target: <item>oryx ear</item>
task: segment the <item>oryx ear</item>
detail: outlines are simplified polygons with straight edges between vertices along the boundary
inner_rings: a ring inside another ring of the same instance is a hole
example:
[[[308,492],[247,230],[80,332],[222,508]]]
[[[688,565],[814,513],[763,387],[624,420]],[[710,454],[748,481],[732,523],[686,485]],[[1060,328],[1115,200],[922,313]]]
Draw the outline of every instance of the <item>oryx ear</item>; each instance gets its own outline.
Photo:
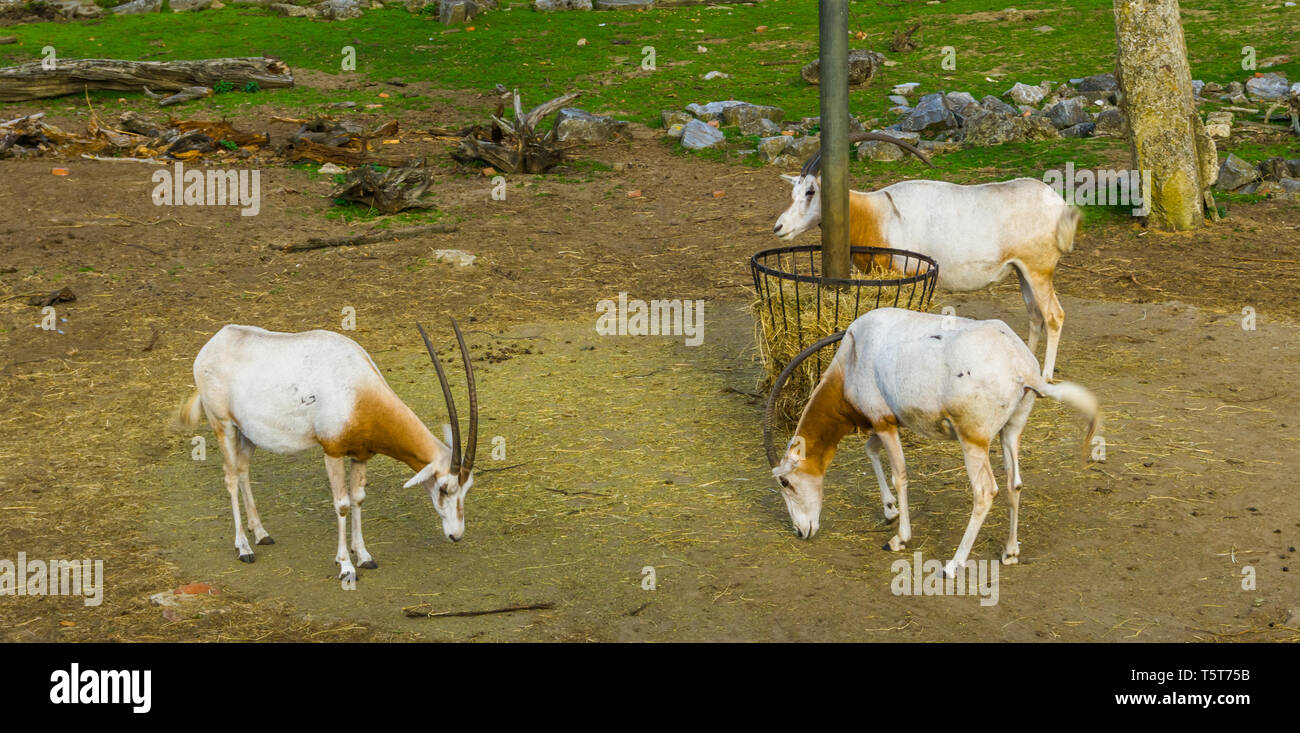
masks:
[[[800,177],[786,174],[781,174],[780,177],[784,180],[792,185],[794,185],[798,182]]]
[[[450,424],[444,423],[442,426],[443,440],[446,445],[451,446],[453,442],[452,432]]]
[[[794,471],[797,466],[797,460],[788,452],[783,461],[778,465],[772,469],[773,476],[778,478],[786,475]]]
[[[434,475],[435,469],[434,463],[429,463],[412,478],[404,484],[404,488],[408,488],[423,483],[428,480]]]

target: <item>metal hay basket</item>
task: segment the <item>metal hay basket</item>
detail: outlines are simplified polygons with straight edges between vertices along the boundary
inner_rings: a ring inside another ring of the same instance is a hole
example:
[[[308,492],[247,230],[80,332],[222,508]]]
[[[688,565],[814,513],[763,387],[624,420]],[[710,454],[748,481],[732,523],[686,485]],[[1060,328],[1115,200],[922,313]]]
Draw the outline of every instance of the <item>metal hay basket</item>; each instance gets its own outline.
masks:
[[[897,307],[926,312],[930,306],[938,276],[938,265],[931,257],[903,250],[855,246],[850,249],[859,277],[831,278],[821,275],[821,245],[784,246],[760,251],[749,259],[757,298],[754,308],[756,338],[765,373],[762,388],[767,390],[789,361],[797,354],[823,338],[847,327],[854,319],[877,307]],[[822,350],[801,364],[784,389],[778,412],[787,421],[796,421],[803,406],[833,356]],[[872,280],[868,276],[892,270],[900,276]],[[862,273],[868,264],[870,271]]]

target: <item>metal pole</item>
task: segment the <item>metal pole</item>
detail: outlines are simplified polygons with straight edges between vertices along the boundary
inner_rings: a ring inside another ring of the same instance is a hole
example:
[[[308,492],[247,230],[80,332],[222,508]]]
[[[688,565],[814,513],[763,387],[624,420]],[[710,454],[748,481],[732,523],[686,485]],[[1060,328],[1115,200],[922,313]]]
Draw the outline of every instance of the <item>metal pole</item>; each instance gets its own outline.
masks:
[[[821,192],[822,230],[822,274],[827,277],[848,278],[850,267],[848,158],[848,7],[847,0],[820,0],[819,8]]]

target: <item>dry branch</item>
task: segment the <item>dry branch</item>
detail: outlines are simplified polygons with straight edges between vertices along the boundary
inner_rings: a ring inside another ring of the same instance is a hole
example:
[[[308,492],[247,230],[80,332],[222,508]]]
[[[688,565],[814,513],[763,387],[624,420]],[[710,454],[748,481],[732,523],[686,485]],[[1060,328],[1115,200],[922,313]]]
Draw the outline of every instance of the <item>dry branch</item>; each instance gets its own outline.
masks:
[[[404,616],[411,618],[468,617],[533,610],[549,610],[554,608],[554,603],[550,602],[510,606],[493,609],[473,611],[449,611],[437,612],[420,610],[422,606],[428,606],[428,604],[403,608]]]
[[[298,244],[272,245],[273,249],[285,252],[297,252],[341,246],[352,246],[405,238],[426,233],[451,233],[458,230],[458,224],[451,222],[439,222],[437,223],[399,229],[374,231],[361,234],[336,237],[315,237]]]
[[[0,102],[22,101],[80,93],[85,89],[102,89],[122,91],[140,91],[146,88],[176,92],[193,86],[212,87],[222,80],[240,86],[254,81],[262,89],[292,87],[294,82],[290,68],[278,59],[254,57],[160,62],[145,62],[108,59],[84,59],[60,60],[54,69],[45,69],[39,61],[0,69]]]

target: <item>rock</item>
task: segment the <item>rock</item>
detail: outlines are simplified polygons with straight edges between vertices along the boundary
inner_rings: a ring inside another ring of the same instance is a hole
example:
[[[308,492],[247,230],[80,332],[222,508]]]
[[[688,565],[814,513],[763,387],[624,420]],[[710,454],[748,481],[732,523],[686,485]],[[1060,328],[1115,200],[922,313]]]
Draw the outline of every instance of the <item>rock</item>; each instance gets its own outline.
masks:
[[[1096,125],[1093,135],[1097,137],[1127,137],[1128,131],[1126,118],[1121,110],[1112,107],[1101,111],[1096,118]]]
[[[405,0],[405,6],[409,13],[422,13],[428,8],[435,10],[439,0]]]
[[[106,11],[89,0],[57,0],[50,4],[60,17],[68,19],[90,19],[103,17]],[[4,7],[4,3],[0,3],[0,8]]]
[[[661,122],[664,129],[667,129],[676,124],[686,125],[684,124],[695,118],[689,112],[677,110],[663,110],[661,113]]]
[[[1282,192],[1282,197],[1291,201],[1300,201],[1300,179],[1294,178],[1286,178],[1281,180],[1280,185]]]
[[[348,100],[350,101],[343,101],[331,103],[325,106],[332,109],[351,109],[357,107],[357,102]]]
[[[1090,122],[1091,118],[1086,109],[1082,98],[1076,97],[1059,101],[1044,110],[1046,116],[1057,129],[1062,129],[1086,122]]]
[[[331,175],[344,173],[345,169],[333,163],[326,163],[319,168],[318,167],[317,173]]]
[[[739,131],[745,135],[756,135],[762,137],[776,136],[781,134],[783,128],[778,123],[766,118],[758,118],[751,121],[742,122],[739,126]]]
[[[922,140],[917,143],[917,148],[929,155],[936,155],[950,152],[954,152],[962,148],[962,144],[954,141]]]
[[[906,97],[914,92],[919,85],[917,82],[909,82],[896,85],[890,90],[892,94]]]
[[[802,161],[807,159],[820,150],[820,135],[810,135],[792,139],[785,152],[796,159]]]
[[[1017,115],[991,111],[982,107],[981,109],[966,117],[963,136],[963,143],[968,146],[986,146],[997,145],[1008,142],[1015,142],[1020,140],[1016,124]]]
[[[592,0],[534,0],[533,4],[534,10],[541,12],[549,12],[569,10],[574,10],[589,11],[593,9],[592,4]]]
[[[1257,167],[1263,180],[1277,182],[1290,177],[1290,175],[1286,161],[1280,157],[1271,157],[1261,162]]]
[[[961,113],[965,107],[971,104],[978,104],[972,95],[966,92],[953,92],[945,95],[944,100],[945,106],[951,111],[957,113]]]
[[[314,7],[310,7],[298,6],[285,3],[276,3],[268,6],[268,9],[275,13],[288,17],[299,17],[314,18],[319,16],[319,10]]]
[[[1116,77],[1113,73],[1105,73],[1086,77],[1080,81],[1077,87],[1080,92],[1110,92],[1117,91],[1119,87]]]
[[[666,136],[672,139],[680,139],[684,133],[685,123],[675,123],[666,128]]]
[[[725,135],[720,129],[713,127],[698,119],[694,119],[685,124],[681,140],[682,147],[689,150],[695,150],[715,147],[725,140]]]
[[[727,79],[732,77],[728,74],[716,70],[708,72],[702,76],[702,80]]]
[[[876,52],[857,49],[851,49],[848,53],[848,69],[849,85],[855,85],[864,84],[872,79],[884,61],[884,56]],[[820,59],[815,59],[801,68],[801,76],[808,84],[819,84],[820,78]]]
[[[1067,138],[1079,138],[1092,137],[1097,126],[1094,122],[1083,122],[1061,129],[1059,133],[1060,137]]]
[[[1025,105],[1036,105],[1046,96],[1046,90],[1039,86],[1032,86],[1018,82],[1003,95],[1008,96],[1018,104]]]
[[[1191,84],[1194,95],[1200,96],[1205,87],[1205,83],[1200,80],[1192,80]]]
[[[1104,105],[1116,105],[1118,100],[1116,91],[1088,91],[1082,92],[1078,95],[1091,104],[1096,105],[1099,101]]]
[[[857,144],[858,160],[867,160],[875,162],[886,162],[902,160],[910,154],[897,146],[887,142],[870,140]]]
[[[470,253],[463,250],[453,249],[438,249],[433,252],[435,261],[448,263],[460,267],[467,267],[473,265],[477,259],[476,255]]]
[[[1228,154],[1220,166],[1216,188],[1227,191],[1236,191],[1259,179],[1259,170],[1234,154]]]
[[[473,0],[440,0],[439,7],[439,22],[445,25],[453,25],[467,22],[477,15],[478,9]]]
[[[597,9],[604,10],[629,10],[650,9],[655,6],[655,0],[595,0],[594,4]]]
[[[1206,82],[1202,88],[1201,93],[1208,96],[1208,95],[1222,93],[1224,89],[1223,86],[1215,82]]]
[[[1296,159],[1290,159],[1286,161],[1290,176],[1294,178],[1300,178],[1300,158]]]
[[[1081,94],[1073,87],[1064,83],[1057,86],[1052,93],[1052,97],[1058,101],[1073,98]]]
[[[1054,124],[1046,117],[1039,115],[1030,115],[1016,118],[1016,128],[1021,138],[1026,141],[1034,141],[1056,139],[1060,136]]]
[[[687,105],[686,109],[697,118],[705,122],[723,120],[723,114],[728,108],[748,104],[744,101],[734,100],[712,102],[702,105],[695,103]]]
[[[730,106],[722,110],[722,123],[726,125],[737,126],[763,119],[778,122],[784,118],[785,111],[779,107],[766,105],[757,105],[746,103]]]
[[[112,8],[113,13],[119,15],[125,15],[149,13],[156,13],[161,10],[162,0],[132,0],[132,1]]]
[[[907,106],[908,102],[907,98],[901,95],[889,95],[887,99],[893,103],[897,106]]]
[[[361,17],[363,12],[358,0],[324,0],[318,7],[320,17],[332,20],[347,20]],[[446,6],[451,2],[462,2],[472,7],[470,0],[442,0],[442,7]]]
[[[943,92],[935,92],[922,97],[916,106],[908,116],[901,121],[900,130],[917,132],[946,129],[956,127],[956,120],[952,113],[945,104]]]
[[[627,136],[628,123],[608,116],[594,115],[577,108],[563,108],[557,114],[555,123],[556,137],[559,142],[576,141],[586,143],[601,143],[608,142],[616,138]]]
[[[1281,99],[1287,96],[1289,92],[1290,83],[1283,74],[1276,72],[1271,72],[1249,79],[1245,85],[1245,91],[1252,99],[1269,101]]]
[[[987,110],[990,111],[1013,116],[1018,114],[1018,110],[1014,107],[1001,100],[1001,99],[992,95],[987,95],[980,101],[980,105]]]
[[[761,139],[758,145],[758,157],[765,162],[770,163],[774,163],[786,150],[794,139],[790,136],[777,135]]]
[[[1221,110],[1208,113],[1205,123],[1205,131],[1211,138],[1224,139],[1230,137],[1234,117],[1232,112]]]

